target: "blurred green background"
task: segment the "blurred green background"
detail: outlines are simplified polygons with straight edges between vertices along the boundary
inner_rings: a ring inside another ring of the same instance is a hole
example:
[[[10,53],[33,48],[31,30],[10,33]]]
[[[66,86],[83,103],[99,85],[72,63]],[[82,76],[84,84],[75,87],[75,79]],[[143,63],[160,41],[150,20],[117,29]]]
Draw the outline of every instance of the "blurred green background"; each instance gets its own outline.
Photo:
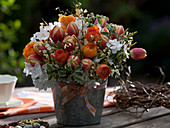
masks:
[[[129,28],[129,31],[138,31],[138,33],[134,36],[134,40],[138,42],[135,47],[142,47],[146,49],[148,54],[147,58],[143,60],[137,61],[130,59],[127,64],[132,66],[132,79],[135,80],[150,81],[155,82],[161,78],[160,73],[156,66],[162,67],[166,75],[166,81],[170,81],[170,14],[170,1],[166,0],[162,1],[154,0],[78,0],[83,4],[82,7],[88,9],[88,11],[108,16],[110,18],[110,22],[123,25],[125,28]],[[71,9],[72,4],[73,0],[6,0],[0,0],[0,74],[4,74],[7,73],[12,75],[16,75],[19,79],[17,86],[27,86],[32,84],[30,78],[25,76],[22,72],[24,67],[24,59],[22,53],[24,46],[30,41],[30,37],[37,31],[39,31],[39,23],[42,22],[42,18],[48,22],[52,22],[57,20],[59,12],[54,9],[59,6],[62,10]]]

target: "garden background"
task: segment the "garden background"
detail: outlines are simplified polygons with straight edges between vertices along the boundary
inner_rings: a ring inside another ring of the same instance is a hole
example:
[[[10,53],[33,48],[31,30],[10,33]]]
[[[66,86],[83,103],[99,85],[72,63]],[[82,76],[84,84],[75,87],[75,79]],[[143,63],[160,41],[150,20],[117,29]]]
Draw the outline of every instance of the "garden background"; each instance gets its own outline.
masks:
[[[88,12],[93,12],[96,14],[100,14],[105,15],[110,18],[110,22],[121,25],[123,25],[125,29],[128,28],[130,32],[137,31],[139,32],[134,36],[134,41],[138,42],[135,47],[142,47],[146,49],[148,55],[146,59],[138,61],[133,60],[129,59],[127,64],[132,67],[132,80],[137,80],[145,82],[158,82],[162,77],[157,67],[158,66],[162,67],[166,75],[166,81],[170,80],[170,9],[170,1],[168,0],[161,1],[155,0],[79,0],[82,4],[83,8],[88,10]],[[71,7],[73,0],[7,0],[0,0],[0,74],[7,74],[16,75],[19,79],[17,86],[28,86],[32,84],[31,79],[25,76],[23,72],[24,66],[24,58],[22,54],[23,49],[35,32],[39,31],[39,23],[43,22],[42,18],[47,22],[52,22],[57,20],[59,11],[54,10],[56,7],[60,7],[61,10],[71,9]]]

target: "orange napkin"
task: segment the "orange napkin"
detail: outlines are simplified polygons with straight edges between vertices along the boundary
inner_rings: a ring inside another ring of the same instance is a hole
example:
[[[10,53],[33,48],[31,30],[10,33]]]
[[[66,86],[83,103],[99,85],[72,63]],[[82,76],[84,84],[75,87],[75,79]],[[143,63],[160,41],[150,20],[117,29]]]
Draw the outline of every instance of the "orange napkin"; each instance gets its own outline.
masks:
[[[52,94],[50,93],[35,92],[23,91],[21,92],[20,92],[14,96],[12,97],[15,98],[19,99],[23,101],[23,104],[19,106],[10,108],[5,111],[0,111],[0,117],[5,116],[19,115],[26,114],[35,113],[46,112],[50,112],[54,111],[54,105],[52,97]]]
[[[53,100],[52,93],[37,92],[23,91],[15,95],[13,98],[15,98],[19,99],[23,101],[23,104],[17,107],[13,107],[8,109],[4,111],[0,111],[0,117],[7,116],[20,115],[24,114],[48,112],[53,112],[54,110],[54,105]],[[115,100],[114,102],[113,97],[116,95],[113,92],[114,88],[106,88],[106,91],[104,101],[103,107],[107,107],[115,105]]]
[[[32,105],[36,103],[37,102],[33,99],[25,98],[17,98],[23,101],[23,104],[17,107],[14,107],[6,109],[5,111],[1,111],[0,113],[0,117],[7,116],[17,115],[21,114],[25,114],[29,112],[29,110],[27,108]]]

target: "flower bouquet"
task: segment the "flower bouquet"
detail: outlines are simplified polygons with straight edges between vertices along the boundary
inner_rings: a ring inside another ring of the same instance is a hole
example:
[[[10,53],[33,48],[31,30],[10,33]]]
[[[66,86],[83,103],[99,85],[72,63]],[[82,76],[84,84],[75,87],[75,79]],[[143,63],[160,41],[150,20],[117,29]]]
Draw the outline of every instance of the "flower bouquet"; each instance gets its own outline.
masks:
[[[120,78],[120,73],[123,69],[123,65],[130,56],[134,59],[138,60],[146,57],[146,50],[139,48],[130,49],[136,43],[133,43],[133,36],[136,32],[128,33],[128,29],[124,30],[123,26],[110,23],[108,24],[109,18],[105,16],[91,13],[88,14],[86,8],[84,11],[81,7],[81,3],[78,2],[74,3],[75,13],[67,14],[67,12],[61,13],[59,15],[59,19],[53,23],[49,23],[45,22],[40,24],[40,32],[36,32],[30,40],[32,40],[26,46],[23,51],[23,54],[25,58],[25,67],[24,71],[26,75],[30,75],[36,88],[43,89],[52,88],[53,92],[55,106],[56,108],[57,120],[59,124],[72,125],[87,125],[100,123],[103,103],[104,91],[107,83],[107,79],[109,75]]]

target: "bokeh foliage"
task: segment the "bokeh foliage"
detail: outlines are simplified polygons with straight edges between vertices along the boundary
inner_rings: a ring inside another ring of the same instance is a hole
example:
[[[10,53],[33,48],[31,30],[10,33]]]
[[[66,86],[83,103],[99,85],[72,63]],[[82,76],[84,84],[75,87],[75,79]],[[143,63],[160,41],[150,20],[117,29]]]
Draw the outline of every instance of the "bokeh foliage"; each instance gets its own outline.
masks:
[[[170,1],[166,0],[163,2],[151,0],[111,0],[79,0],[83,5],[83,9],[87,8],[89,12],[92,12],[100,14],[105,15],[110,18],[110,22],[118,24],[122,24],[125,28],[129,27],[129,31],[139,31],[135,36],[135,41],[139,42],[137,43],[136,47],[142,47],[146,49],[148,53],[147,59],[139,61],[135,61],[131,59],[128,64],[132,66],[132,69],[135,76],[142,74],[150,73],[152,76],[159,72],[155,71],[154,66],[166,66],[165,72],[167,75],[167,80],[170,79],[170,54],[169,50],[170,46],[170,10],[169,12],[170,5]],[[58,14],[59,12],[54,9],[59,6],[62,10],[71,9],[71,7],[73,0],[13,0],[0,0],[0,73],[6,73],[15,74],[21,78],[24,78],[24,74],[22,73],[24,65],[24,60],[22,55],[22,51],[25,46],[29,41],[33,34],[34,33],[39,30],[39,23],[42,22],[42,18],[48,22],[52,22],[58,18]]]
[[[13,75],[17,75],[18,78],[19,76],[19,80],[22,80],[23,76],[22,75],[22,70],[24,66],[23,61],[24,60],[22,56],[20,55],[20,51],[16,50],[15,47],[18,46],[19,48],[19,44],[18,33],[21,27],[21,22],[19,18],[14,18],[14,13],[12,12],[20,9],[20,5],[19,4],[15,4],[15,0],[1,0],[0,3],[0,73],[3,74],[7,73]]]

